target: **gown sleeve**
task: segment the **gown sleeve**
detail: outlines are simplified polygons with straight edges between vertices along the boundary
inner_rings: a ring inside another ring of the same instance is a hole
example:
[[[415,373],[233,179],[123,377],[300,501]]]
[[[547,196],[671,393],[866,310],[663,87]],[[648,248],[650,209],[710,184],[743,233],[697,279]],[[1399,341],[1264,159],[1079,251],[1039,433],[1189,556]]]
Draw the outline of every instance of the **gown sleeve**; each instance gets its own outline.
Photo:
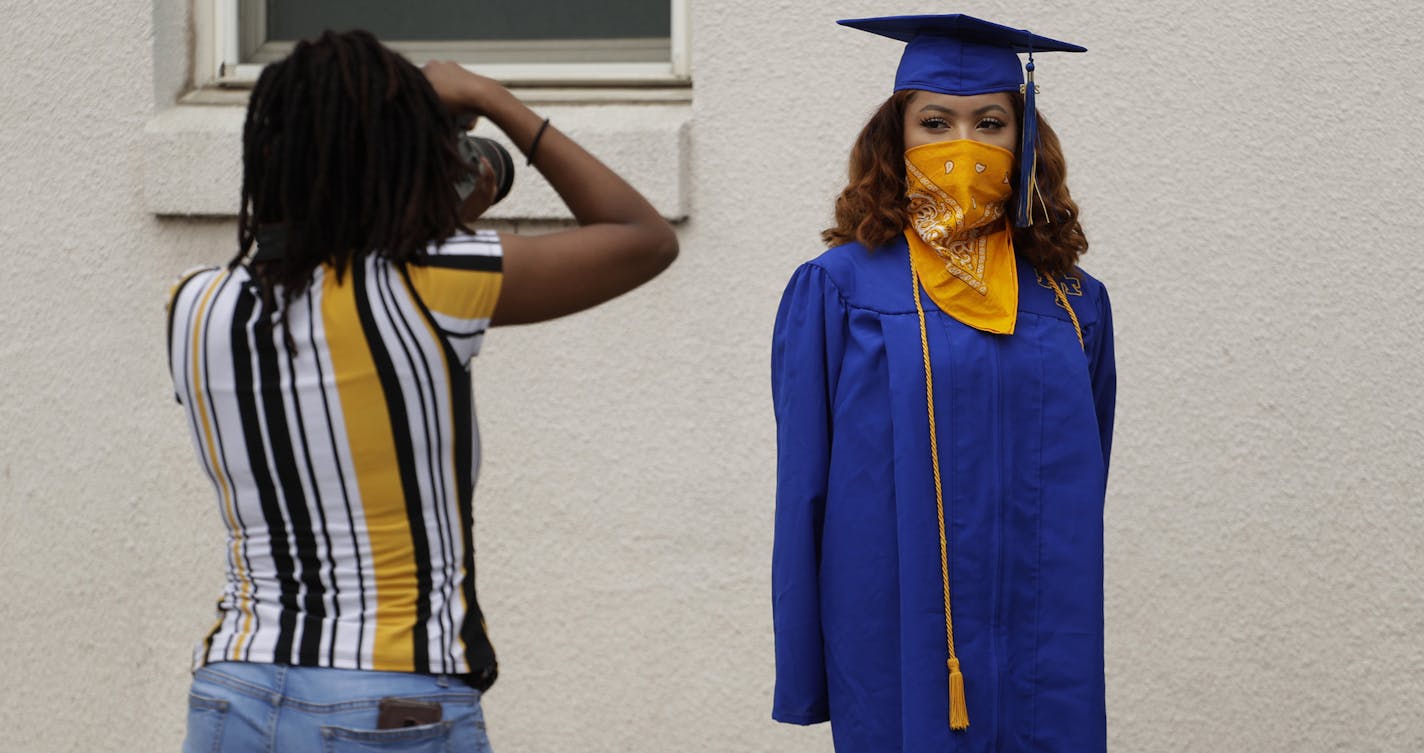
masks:
[[[1113,325],[1110,300],[1106,288],[1102,287],[1098,299],[1098,324],[1092,340],[1088,344],[1090,377],[1102,448],[1105,474],[1109,464],[1114,422],[1116,386]]]
[[[777,426],[777,480],[772,568],[773,614],[776,662],[776,679],[772,717],[778,721],[802,725],[829,721],[829,714],[820,609],[819,577],[822,533],[831,455],[833,389],[843,355],[846,312],[840,293],[822,269],[809,263],[798,269],[787,286],[776,318],[771,359],[772,393]]]

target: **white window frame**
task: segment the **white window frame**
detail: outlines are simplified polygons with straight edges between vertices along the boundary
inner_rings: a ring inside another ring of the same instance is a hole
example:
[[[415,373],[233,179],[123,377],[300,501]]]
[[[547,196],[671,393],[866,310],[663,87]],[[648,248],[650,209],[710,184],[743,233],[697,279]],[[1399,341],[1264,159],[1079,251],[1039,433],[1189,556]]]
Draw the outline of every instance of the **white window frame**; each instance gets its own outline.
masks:
[[[666,62],[550,63],[495,63],[469,66],[482,74],[512,86],[551,86],[594,87],[619,86],[682,86],[690,83],[690,40],[688,10],[689,0],[668,0],[671,5],[670,60]],[[241,63],[239,0],[194,0],[194,21],[197,29],[211,32],[196,34],[194,54],[194,84],[196,88],[217,87],[249,88],[255,83],[263,67],[262,63]],[[429,57],[442,56],[439,44],[428,47]],[[411,54],[414,63],[422,63],[421,50]]]

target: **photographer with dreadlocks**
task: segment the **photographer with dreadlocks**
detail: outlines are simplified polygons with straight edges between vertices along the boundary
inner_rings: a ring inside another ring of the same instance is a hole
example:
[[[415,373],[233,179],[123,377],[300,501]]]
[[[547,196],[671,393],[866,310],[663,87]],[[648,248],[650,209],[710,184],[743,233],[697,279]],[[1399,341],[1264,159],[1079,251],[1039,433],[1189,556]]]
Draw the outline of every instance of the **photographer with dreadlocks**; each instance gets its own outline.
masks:
[[[265,68],[251,94],[243,138],[244,168],[238,254],[228,265],[190,271],[174,287],[169,306],[169,355],[176,396],[185,409],[201,468],[212,481],[227,534],[227,580],[213,627],[196,648],[185,751],[344,750],[375,744],[383,750],[489,750],[479,698],[495,679],[496,663],[475,595],[471,519],[479,450],[468,367],[488,326],[542,321],[597,305],[652,279],[678,254],[675,232],[636,190],[498,84],[445,61],[417,68],[364,32],[327,33]],[[457,124],[485,116],[503,131],[562,197],[580,227],[538,237],[472,230],[467,225],[496,199],[495,166],[461,152]]]

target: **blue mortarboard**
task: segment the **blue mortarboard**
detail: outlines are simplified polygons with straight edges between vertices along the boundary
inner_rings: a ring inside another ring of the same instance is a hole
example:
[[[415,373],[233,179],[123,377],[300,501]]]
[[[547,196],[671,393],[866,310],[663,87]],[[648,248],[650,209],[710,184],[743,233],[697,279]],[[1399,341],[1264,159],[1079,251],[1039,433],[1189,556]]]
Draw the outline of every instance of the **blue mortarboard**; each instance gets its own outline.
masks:
[[[1031,196],[1036,189],[1033,180],[1036,158],[1037,128],[1033,53],[1046,51],[1085,52],[1086,48],[960,14],[918,15],[839,20],[839,24],[898,40],[907,43],[896,74],[894,90],[923,90],[952,95],[970,95],[1023,90],[1025,98],[1020,161],[1017,223],[1021,226],[1031,224]],[[1018,53],[1028,53],[1029,61],[1023,68]]]

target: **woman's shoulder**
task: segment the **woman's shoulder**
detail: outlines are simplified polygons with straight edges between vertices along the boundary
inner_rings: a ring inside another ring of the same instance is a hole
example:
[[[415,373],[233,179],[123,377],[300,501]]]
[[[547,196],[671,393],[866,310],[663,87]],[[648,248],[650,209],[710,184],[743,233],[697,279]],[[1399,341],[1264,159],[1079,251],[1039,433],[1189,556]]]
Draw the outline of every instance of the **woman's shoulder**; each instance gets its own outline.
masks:
[[[1083,300],[1087,305],[1083,307],[1090,310],[1089,318],[1095,321],[1105,316],[1110,316],[1110,303],[1106,285],[1099,279],[1091,275],[1081,267],[1075,266],[1073,275],[1071,277],[1075,278]]]
[[[1107,290],[1105,284],[1100,280],[1090,274],[1080,266],[1075,266],[1074,271],[1074,276],[1079,280],[1086,296],[1096,299],[1107,295]]]
[[[216,265],[202,265],[189,268],[176,277],[169,286],[168,299],[170,307],[185,291],[200,290],[216,276],[224,272],[226,268]]]
[[[1106,286],[1097,278],[1090,274],[1081,267],[1075,266],[1071,273],[1053,275],[1054,280],[1058,281],[1063,288],[1070,296],[1081,297],[1094,302],[1106,296]],[[1044,274],[1036,271],[1035,274],[1041,285],[1047,286]]]
[[[806,263],[817,266],[838,277],[850,277],[862,274],[883,264],[888,256],[894,255],[895,242],[873,249],[858,242],[849,242],[828,249]]]
[[[835,288],[848,306],[885,311],[887,306],[894,307],[897,281],[901,293],[909,289],[910,283],[907,248],[902,240],[873,249],[857,242],[848,243],[830,248],[802,264],[796,275],[816,274],[823,275],[827,284]]]
[[[1106,289],[1103,283],[1076,265],[1071,272],[1048,274],[1025,263],[1020,267],[1019,308],[1022,312],[1066,320],[1070,318],[1059,297],[1071,304],[1080,324],[1085,327],[1094,325],[1106,308]]]
[[[503,252],[500,236],[496,231],[483,229],[468,233],[459,233],[438,243],[431,243],[423,255],[416,260],[418,265],[442,266],[449,265],[499,268]]]

